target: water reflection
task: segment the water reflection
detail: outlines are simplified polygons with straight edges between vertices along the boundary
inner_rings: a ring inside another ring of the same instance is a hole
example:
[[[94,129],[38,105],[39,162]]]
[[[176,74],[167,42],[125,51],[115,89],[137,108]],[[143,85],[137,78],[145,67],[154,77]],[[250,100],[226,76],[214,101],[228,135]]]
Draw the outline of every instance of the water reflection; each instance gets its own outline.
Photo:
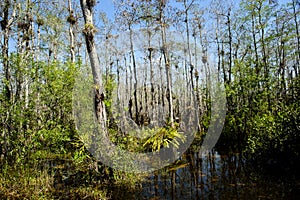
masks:
[[[296,199],[296,186],[285,183],[275,179],[271,179],[255,172],[255,170],[247,164],[240,154],[221,155],[214,151],[205,156],[202,156],[197,153],[190,152],[183,156],[180,161],[176,165],[152,174],[143,184],[142,190],[136,193],[132,198],[139,199],[284,199]]]
[[[174,164],[164,169],[155,172],[149,175],[147,179],[142,183],[142,187],[134,191],[130,190],[123,185],[109,184],[106,188],[111,199],[148,199],[152,200],[171,199],[219,199],[224,200],[231,199],[300,199],[300,181],[296,179],[279,179],[279,175],[272,176],[262,173],[259,168],[246,161],[240,154],[235,153],[222,155],[215,151],[210,152],[207,156],[203,156],[196,152],[189,151]],[[55,173],[58,178],[54,178],[54,189],[57,185],[56,182],[61,182],[63,188],[72,187],[77,187],[96,180],[100,183],[109,178],[101,176],[106,173],[99,172],[97,173],[92,169],[86,169],[78,172],[70,160],[45,160],[40,164],[47,169],[53,169],[48,172],[51,174]],[[0,192],[0,200],[1,198],[1,190]]]

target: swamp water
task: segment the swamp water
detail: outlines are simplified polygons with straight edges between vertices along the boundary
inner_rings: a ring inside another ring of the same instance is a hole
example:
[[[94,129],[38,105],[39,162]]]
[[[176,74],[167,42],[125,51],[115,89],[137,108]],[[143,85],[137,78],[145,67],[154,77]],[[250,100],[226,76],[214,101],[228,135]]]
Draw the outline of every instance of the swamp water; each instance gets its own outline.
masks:
[[[178,163],[178,164],[151,174],[142,184],[142,188],[134,193],[128,193],[121,189],[113,191],[112,195],[113,199],[150,199],[154,200],[159,199],[176,199],[180,200],[185,199],[245,199],[300,199],[300,180],[279,178],[260,171],[253,166],[249,166],[243,158],[239,154],[221,155],[216,152],[211,152],[209,155],[202,157],[197,153],[186,153]]]
[[[286,200],[291,199],[300,200],[300,180],[292,175],[287,177],[283,174],[278,174],[269,171],[263,171],[258,167],[248,162],[239,154],[220,155],[218,152],[214,151],[205,156],[201,156],[197,153],[188,151],[175,163],[165,168],[147,175],[144,181],[140,183],[140,187],[132,191],[122,186],[106,186],[107,195],[113,199],[123,199],[127,200],[136,199],[140,200],[147,199],[154,200],[169,199],[173,200],[194,199],[219,199],[223,200],[242,199],[248,200],[249,199],[284,199]],[[47,167],[53,167],[62,166],[66,169],[64,177],[68,177],[68,174],[74,174],[71,162],[48,162]],[[77,187],[82,183],[87,182],[90,177],[87,173],[81,174],[77,172],[76,175],[72,175],[73,183],[73,187]],[[94,175],[94,172],[89,173]]]

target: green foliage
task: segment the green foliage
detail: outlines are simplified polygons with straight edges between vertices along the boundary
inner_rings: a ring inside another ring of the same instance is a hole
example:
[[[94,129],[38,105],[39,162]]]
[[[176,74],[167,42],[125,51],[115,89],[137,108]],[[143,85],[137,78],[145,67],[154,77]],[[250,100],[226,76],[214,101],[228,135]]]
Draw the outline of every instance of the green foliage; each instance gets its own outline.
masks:
[[[113,97],[113,93],[117,86],[116,82],[115,77],[113,74],[109,74],[109,75],[103,77],[105,81],[104,82],[105,94],[106,96],[104,102],[106,107],[107,115],[108,119],[112,120],[112,109]]]
[[[251,67],[253,60],[246,62],[236,61],[232,70],[234,79],[231,83],[226,86],[228,102],[228,111],[225,124],[222,135],[218,143],[219,147],[225,147],[227,148],[243,150],[247,156],[266,163],[271,159],[286,163],[290,163],[299,157],[299,118],[300,113],[299,106],[299,98],[296,97],[299,92],[299,78],[295,78],[290,81],[289,87],[291,91],[288,95],[282,98],[282,94],[275,93],[278,89],[274,77],[269,77],[267,86],[265,79],[257,74],[254,68]]]
[[[133,173],[128,173],[116,170],[114,170],[113,173],[114,179],[116,184],[118,185],[122,185],[128,189],[136,189],[139,183],[143,180],[143,177],[144,176]]]
[[[0,108],[6,115],[0,115],[0,126],[4,128],[4,132],[9,131],[9,134],[4,135],[5,138],[0,137],[0,141],[3,140],[6,144],[6,154],[11,161],[22,162],[27,159],[29,159],[34,152],[44,149],[58,153],[62,153],[66,152],[67,144],[72,138],[75,132],[75,128],[72,119],[72,91],[77,71],[78,65],[70,63],[64,63],[54,62],[50,63],[30,61],[30,66],[26,69],[21,67],[24,58],[21,55],[11,54],[11,72],[15,74],[14,78],[17,83],[14,87],[11,101],[6,101],[6,106]],[[28,82],[28,96],[25,96],[25,90],[22,85],[26,79]]]
[[[299,105],[299,101],[295,96],[299,90],[296,86],[298,79],[293,79],[289,88],[293,88],[293,99],[285,98],[279,98],[275,92],[277,88],[275,87],[277,83],[275,78],[270,76],[267,86],[265,79],[256,72],[255,68],[252,67],[254,60],[242,61],[235,60],[231,75],[235,78],[226,87],[228,106],[228,110],[225,125],[220,139],[218,143],[219,148],[244,150],[247,155],[255,158],[271,157],[277,154],[285,152],[285,153],[298,154],[297,146],[294,141],[299,141],[299,136],[294,133],[299,132],[297,125],[299,120],[294,116],[299,116],[299,110],[296,105]]]
[[[89,154],[88,154],[86,149],[85,146],[82,145],[79,149],[76,149],[76,151],[74,153],[73,159],[75,164],[79,166],[84,164],[88,158],[89,160],[90,158]]]
[[[185,139],[184,135],[179,132],[178,132],[177,128],[169,127],[164,127],[162,128],[155,129],[153,130],[149,130],[151,136],[144,142],[143,146],[146,147],[150,148],[152,151],[158,151],[161,149],[160,148],[164,147],[168,148],[170,145],[171,143],[177,149],[180,143],[185,141]]]
[[[247,156],[253,159],[262,166],[271,167],[273,171],[277,171],[283,174],[291,175],[291,172],[295,172],[297,174],[296,170],[300,167],[297,161],[300,159],[299,148],[300,150],[300,137],[299,133],[300,129],[299,127],[300,121],[299,122],[300,116],[299,107],[296,108],[295,105],[282,105],[276,113],[265,115],[261,117],[257,116],[256,120],[255,129],[251,133],[248,138],[246,147],[245,152]]]

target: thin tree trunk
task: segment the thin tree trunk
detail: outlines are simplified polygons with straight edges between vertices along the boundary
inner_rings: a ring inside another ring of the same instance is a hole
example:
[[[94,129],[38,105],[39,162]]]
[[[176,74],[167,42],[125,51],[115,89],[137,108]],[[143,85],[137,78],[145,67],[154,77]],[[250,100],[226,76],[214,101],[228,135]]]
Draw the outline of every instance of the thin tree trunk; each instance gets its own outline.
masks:
[[[26,22],[26,29],[23,30],[23,46],[22,44],[23,50],[23,54],[22,52],[23,60],[23,65],[25,70],[23,87],[24,88],[25,108],[26,110],[28,108],[29,100],[29,75],[30,60],[31,58],[30,49],[31,51],[30,44],[30,40],[34,39],[32,38],[34,37],[30,34],[33,33],[33,29],[32,22],[33,20],[31,14],[31,1],[29,0],[27,0],[26,11],[25,24]]]
[[[295,69],[295,74],[297,78],[300,72],[300,38],[299,27],[298,20],[297,16],[296,5],[298,1],[297,0],[293,0],[292,6],[293,8],[293,12],[295,25],[296,31],[297,43],[297,47],[296,56],[297,54]]]
[[[165,96],[163,90],[164,92],[164,84],[162,68],[162,56],[160,56],[159,61],[159,71],[160,83],[158,87],[158,104],[162,106],[163,110],[165,107]],[[162,111],[161,109],[157,109],[157,116],[161,116],[164,111],[164,110]]]
[[[231,81],[232,72],[231,74],[232,68],[232,38],[231,23],[230,14],[230,10],[228,11],[227,20],[228,29],[229,45],[229,65],[228,74],[229,84]]]
[[[36,46],[35,60],[38,61],[40,60],[40,50],[41,32],[41,27],[43,23],[40,18],[39,20],[38,18],[37,29]],[[40,102],[40,90],[37,90],[36,93],[37,98],[36,100],[35,111],[36,109],[37,120],[38,126],[41,125],[41,119]],[[35,79],[37,83],[40,83],[39,72],[39,65],[37,64],[35,64]],[[39,6],[40,8],[40,3]]]
[[[130,84],[129,89],[130,87],[129,96],[129,112],[131,119],[134,119],[133,112],[133,102],[132,98],[131,94],[132,96],[133,87],[132,68],[130,62],[128,66],[129,68],[129,80]],[[129,63],[131,59],[131,55],[129,55]]]
[[[259,67],[259,59],[258,54],[257,41],[256,36],[255,25],[255,21],[253,13],[251,16],[252,18],[252,36],[254,48],[255,56],[255,60],[256,74],[258,78],[260,70]]]
[[[148,60],[149,58],[150,70],[150,77],[151,91],[151,95],[150,108],[153,109],[154,109],[155,102],[155,98],[154,81],[154,72],[152,59],[152,55],[153,49],[151,47],[151,32],[149,32],[148,49],[149,53]],[[154,110],[153,113],[151,117],[152,117],[154,120],[156,116],[154,115],[156,114]]]
[[[189,22],[189,17],[188,15],[189,9],[192,5],[194,1],[194,0],[189,5],[185,4],[187,3],[186,0],[184,1],[185,13],[185,22],[186,28],[187,44],[188,60],[189,63],[188,64],[190,67],[190,72],[191,88],[193,92],[194,90],[194,82],[193,75],[194,65],[192,63],[190,44],[190,39]],[[192,97],[192,92],[191,94],[191,99]]]
[[[68,4],[69,14],[68,21],[70,24],[69,28],[70,44],[70,58],[72,63],[76,62],[75,61],[75,52],[74,35],[74,30],[73,32],[75,21],[76,23],[74,16],[74,12],[72,8],[72,0],[68,0]]]
[[[221,70],[221,57],[222,51],[220,49],[219,33],[219,23],[220,25],[219,18],[219,14],[217,17],[217,21],[216,36],[217,47],[218,57],[218,64],[217,62],[218,70],[218,81],[220,80]]]
[[[133,70],[135,83],[134,84],[134,96],[135,110],[136,114],[135,112],[135,120],[138,125],[140,124],[139,119],[139,111],[138,107],[137,90],[137,86],[138,82],[137,81],[137,74],[136,63],[134,49],[133,44],[133,40],[132,36],[133,32],[132,33],[131,25],[129,25],[130,37],[130,46],[131,50],[130,48],[132,58]]]
[[[144,95],[145,103],[144,101],[145,109],[142,116],[142,122],[140,123],[144,124],[146,123],[148,110],[148,94],[147,85],[148,71],[146,63],[145,64],[145,70],[144,85]],[[141,107],[142,109],[142,104]]]
[[[162,52],[164,57],[165,67],[166,76],[167,88],[167,97],[169,108],[169,121],[171,126],[173,127],[174,125],[173,103],[172,100],[172,90],[171,71],[171,65],[169,56],[168,52],[168,48],[166,42],[166,25],[164,21],[163,20],[163,11],[164,5],[161,5],[160,10],[160,17],[161,31],[162,47],[163,45]]]

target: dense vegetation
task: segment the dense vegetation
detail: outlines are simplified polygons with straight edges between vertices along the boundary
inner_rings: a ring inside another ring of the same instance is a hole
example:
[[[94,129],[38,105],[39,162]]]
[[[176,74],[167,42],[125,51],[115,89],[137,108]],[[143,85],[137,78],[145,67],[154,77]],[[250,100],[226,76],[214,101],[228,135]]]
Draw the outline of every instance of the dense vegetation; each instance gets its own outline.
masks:
[[[87,196],[94,198],[106,198],[106,186],[112,183],[133,188],[141,177],[111,169],[96,161],[83,144],[76,130],[72,108],[73,89],[79,74],[85,73],[90,79],[94,75],[89,71],[91,62],[89,45],[91,41],[96,42],[100,63],[95,67],[101,68],[102,85],[95,87],[96,95],[102,87],[105,97],[103,101],[107,118],[105,127],[112,141],[127,150],[141,152],[158,151],[162,147],[173,143],[175,147],[186,138],[179,133],[180,113],[178,107],[181,102],[190,102],[195,96],[199,111],[198,143],[209,126],[211,99],[209,83],[210,73],[217,72],[215,81],[225,85],[227,104],[227,113],[224,128],[216,147],[220,152],[242,152],[248,160],[261,166],[288,172],[294,176],[299,167],[300,131],[300,64],[299,1],[291,0],[281,4],[274,1],[258,0],[242,0],[238,6],[232,5],[224,1],[212,0],[208,6],[202,6],[201,0],[163,1],[115,1],[115,19],[94,9],[96,1],[86,0],[95,17],[95,24],[91,24],[82,18],[83,14],[79,2],[4,0],[0,5],[1,16],[0,97],[0,198],[49,198],[54,195],[62,195],[61,178],[64,171],[59,163],[68,162],[71,175],[63,183],[70,186],[67,195],[72,195],[76,198]],[[155,106],[162,105],[166,116],[159,129],[154,129],[151,137],[139,139],[118,128],[114,115],[114,94],[116,90],[124,96],[130,119],[140,126],[150,124],[149,114],[157,116],[162,111]],[[141,30],[148,46],[142,50],[134,51],[137,30]],[[117,35],[127,31],[125,40],[129,42],[121,48],[115,43]],[[171,35],[174,30],[183,34],[181,41]],[[161,44],[161,48],[155,48],[154,42]]]

